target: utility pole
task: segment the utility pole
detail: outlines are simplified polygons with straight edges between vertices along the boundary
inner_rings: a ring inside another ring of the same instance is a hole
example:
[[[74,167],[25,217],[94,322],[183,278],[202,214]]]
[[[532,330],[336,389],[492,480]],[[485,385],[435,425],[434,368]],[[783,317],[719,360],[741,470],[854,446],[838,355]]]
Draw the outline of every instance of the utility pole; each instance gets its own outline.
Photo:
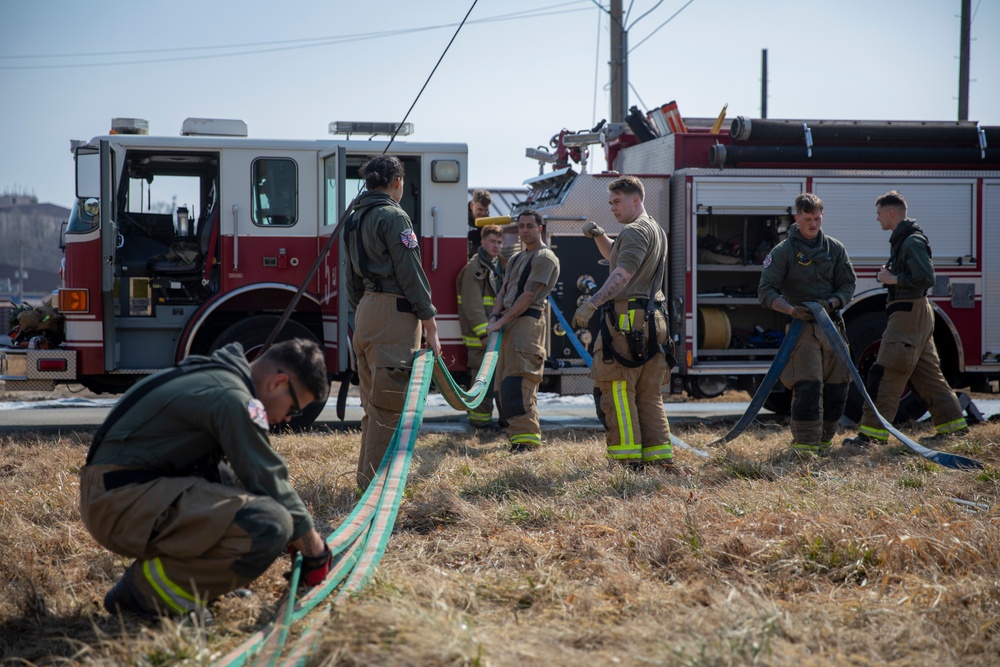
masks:
[[[610,11],[610,89],[611,123],[624,123],[628,108],[627,33],[623,24],[622,0],[611,0]]]
[[[761,82],[761,119],[767,119],[767,99],[768,95],[767,91],[768,75],[767,53],[767,49],[762,49]]]
[[[962,0],[961,7],[960,50],[960,56],[958,106],[958,121],[968,121],[969,91],[970,57],[971,6],[971,0]]]

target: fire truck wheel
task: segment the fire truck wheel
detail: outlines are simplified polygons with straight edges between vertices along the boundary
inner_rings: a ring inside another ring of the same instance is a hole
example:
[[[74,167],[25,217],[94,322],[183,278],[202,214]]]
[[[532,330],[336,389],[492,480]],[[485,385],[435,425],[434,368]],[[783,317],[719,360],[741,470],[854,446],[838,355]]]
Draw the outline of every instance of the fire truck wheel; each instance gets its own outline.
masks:
[[[887,321],[887,315],[881,310],[860,315],[846,322],[846,329],[852,358],[863,380],[867,383],[868,374],[875,362]],[[901,396],[894,424],[900,424],[917,419],[926,412],[926,406],[907,383]],[[845,413],[847,417],[856,422],[860,421],[864,402],[863,394],[853,382],[850,387]]]
[[[726,376],[718,375],[711,376],[707,375],[691,375],[684,378],[684,382],[686,391],[692,398],[699,399],[703,399],[714,398],[724,393],[728,385]]]
[[[280,317],[269,315],[257,315],[235,323],[223,330],[210,346],[209,353],[235,342],[239,342],[243,347],[245,356],[249,360],[256,358],[271,332],[278,321]],[[294,431],[307,430],[319,416],[325,406],[325,402],[315,402],[303,408],[303,413],[286,424],[274,425],[272,429],[281,429],[288,428]],[[296,338],[307,338],[321,344],[315,335],[303,325],[293,320],[289,320],[274,342],[279,342]]]

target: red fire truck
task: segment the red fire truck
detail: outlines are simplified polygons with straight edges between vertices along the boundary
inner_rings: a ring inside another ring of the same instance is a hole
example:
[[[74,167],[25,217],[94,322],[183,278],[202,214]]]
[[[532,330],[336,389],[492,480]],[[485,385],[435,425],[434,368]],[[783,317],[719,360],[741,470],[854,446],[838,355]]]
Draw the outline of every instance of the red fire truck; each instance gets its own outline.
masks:
[[[64,234],[65,255],[64,286],[58,291],[58,309],[66,318],[66,343],[55,349],[5,349],[0,352],[0,375],[9,390],[46,390],[61,382],[78,382],[96,392],[121,392],[142,377],[173,364],[190,353],[205,354],[236,340],[250,353],[265,340],[314,263],[344,209],[363,186],[357,169],[370,155],[381,153],[387,142],[367,138],[396,131],[392,124],[331,124],[331,132],[349,137],[315,141],[251,139],[242,120],[185,119],[180,136],[149,136],[145,120],[116,118],[110,134],[75,143],[77,201]],[[446,354],[460,370],[465,358],[457,317],[455,279],[467,256],[467,147],[463,143],[394,143],[390,151],[404,162],[406,190],[401,202],[420,237],[423,263],[437,304],[440,336]],[[337,293],[345,272],[343,257],[335,250],[325,257],[278,340],[305,335],[322,342],[332,380],[350,378],[349,303]],[[313,420],[323,406],[314,405],[306,420]],[[367,140],[350,140],[351,133]]]
[[[602,125],[588,132],[562,132],[551,139],[552,150],[529,148],[526,156],[539,160],[539,174],[527,180],[532,192],[518,208],[536,207],[549,219],[548,232],[562,265],[561,286],[555,296],[558,307],[568,314],[609,275],[592,241],[580,235],[582,221],[593,218],[613,234],[620,228],[609,214],[606,185],[617,173],[638,174],[646,185],[645,207],[669,234],[669,317],[678,360],[672,390],[711,398],[734,384],[752,392],[770,364],[783,337],[785,317],[758,305],[756,291],[764,258],[791,223],[795,196],[803,192],[815,192],[825,202],[824,231],[845,243],[859,277],[856,294],[843,313],[855,362],[864,375],[873,363],[885,325],[885,291],[874,277],[888,256],[888,236],[875,221],[874,198],[890,190],[900,190],[931,241],[938,280],[930,295],[936,312],[935,339],[945,374],[953,386],[995,391],[1000,372],[1000,127],[981,127],[973,122],[874,122],[735,119],[731,128],[712,131],[713,119],[690,120],[677,131],[636,118],[634,109],[628,124]],[[552,357],[572,367],[579,357],[558,326],[553,332]],[[606,151],[608,172],[587,173],[587,147],[600,144]],[[925,410],[915,395],[905,395],[898,419],[914,418]],[[787,412],[788,393],[772,394],[767,407]],[[860,393],[852,393],[848,415],[860,416]],[[575,333],[587,345],[597,333],[594,327]]]

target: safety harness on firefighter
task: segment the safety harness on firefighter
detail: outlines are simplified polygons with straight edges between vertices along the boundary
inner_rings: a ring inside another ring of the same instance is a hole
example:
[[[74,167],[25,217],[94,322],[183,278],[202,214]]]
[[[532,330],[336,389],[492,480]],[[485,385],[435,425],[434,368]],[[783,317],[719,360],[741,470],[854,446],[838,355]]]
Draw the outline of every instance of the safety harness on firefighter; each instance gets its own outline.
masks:
[[[367,254],[364,247],[363,236],[360,235],[360,226],[365,215],[374,208],[385,203],[381,201],[376,201],[361,207],[356,208],[344,231],[344,242],[348,250],[349,258],[351,254],[351,249],[354,248],[356,255],[358,271],[364,279],[372,283],[374,292],[383,292],[381,281],[370,272]],[[357,245],[353,246],[352,239],[353,233],[358,233]]]
[[[932,250],[928,239],[919,224],[913,222],[900,236],[896,244],[893,245],[887,265],[888,271],[893,271],[898,265],[898,261],[904,242],[909,236],[918,235],[923,241],[927,248],[928,255],[928,259],[932,259]],[[889,301],[895,301],[896,285],[886,285]]]
[[[531,268],[535,254],[531,254],[524,269],[521,273],[514,298],[510,303],[516,303],[517,299],[524,293],[531,271]],[[540,309],[529,307],[517,317],[531,317],[535,319],[539,319],[542,313]],[[513,265],[508,273],[513,273]]]
[[[670,361],[671,357],[669,338],[667,345],[661,347],[657,342],[656,320],[654,313],[662,310],[662,305],[655,302],[656,293],[660,290],[665,263],[667,240],[664,230],[658,227],[663,242],[662,251],[658,260],[658,269],[646,304],[643,325],[635,328],[629,316],[626,329],[616,321],[612,300],[604,304],[600,319],[600,333],[602,340],[603,362],[608,364],[614,361],[627,368],[637,368],[648,362],[658,353],[663,352]],[[633,359],[628,359],[614,351],[612,345],[611,326],[619,335],[624,335]],[[627,305],[631,306],[635,300],[630,300]]]

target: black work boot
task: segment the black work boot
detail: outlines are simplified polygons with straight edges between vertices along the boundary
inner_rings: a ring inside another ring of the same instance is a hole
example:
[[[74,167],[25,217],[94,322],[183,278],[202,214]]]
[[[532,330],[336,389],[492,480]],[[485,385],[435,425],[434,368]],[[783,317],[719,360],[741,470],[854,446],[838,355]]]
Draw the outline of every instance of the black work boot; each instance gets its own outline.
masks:
[[[104,598],[103,605],[106,611],[111,614],[125,613],[134,615],[147,620],[154,620],[159,618],[159,614],[142,599],[131,582],[132,565],[130,566],[122,576],[107,593]]]

